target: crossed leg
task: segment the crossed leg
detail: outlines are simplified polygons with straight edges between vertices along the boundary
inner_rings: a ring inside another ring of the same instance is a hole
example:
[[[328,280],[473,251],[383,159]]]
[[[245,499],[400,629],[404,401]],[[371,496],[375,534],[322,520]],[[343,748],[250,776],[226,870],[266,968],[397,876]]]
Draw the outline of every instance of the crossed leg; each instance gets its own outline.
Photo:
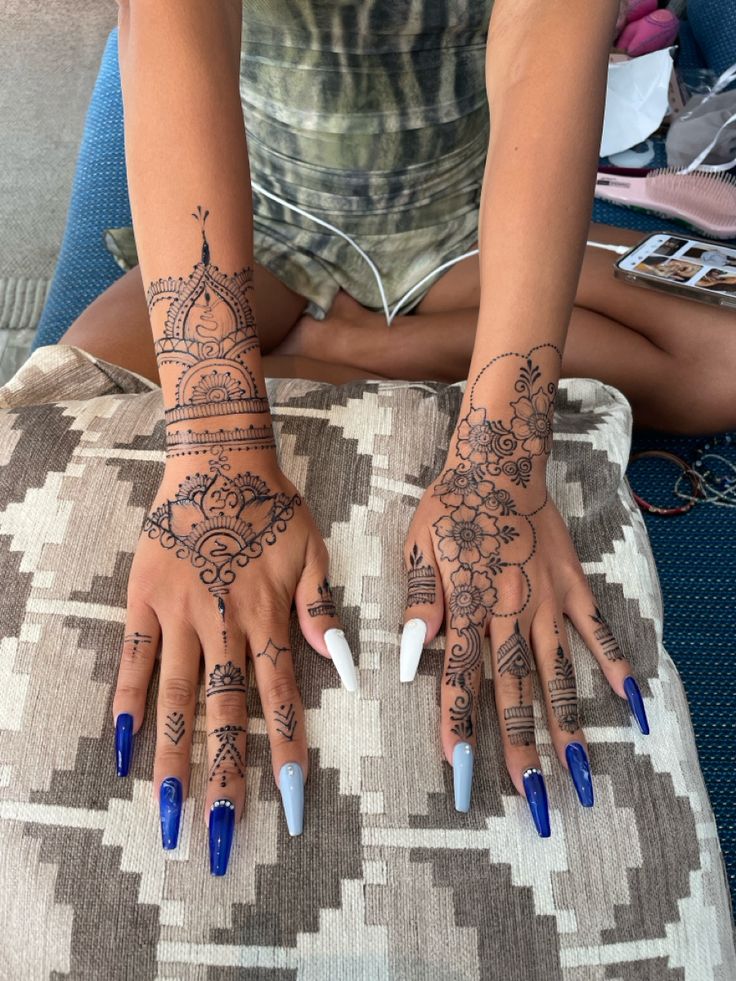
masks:
[[[732,311],[626,285],[612,276],[613,254],[588,247],[584,260],[563,357],[563,376],[595,377],[620,389],[632,403],[636,424],[686,433],[714,432],[736,426],[736,314]],[[412,315],[398,317],[388,329],[382,314],[365,309],[345,294],[339,294],[327,318],[321,322],[302,315],[306,302],[256,262],[255,275],[257,313],[266,373],[273,377],[301,377],[340,383],[360,377],[453,380],[466,377],[475,335],[480,287],[478,258],[474,257],[456,265],[434,284]],[[78,346],[94,355],[157,381],[157,372],[145,299],[138,267],[121,278],[92,303],[72,325],[61,342]],[[593,223],[589,237],[597,241],[634,245],[642,233]]]

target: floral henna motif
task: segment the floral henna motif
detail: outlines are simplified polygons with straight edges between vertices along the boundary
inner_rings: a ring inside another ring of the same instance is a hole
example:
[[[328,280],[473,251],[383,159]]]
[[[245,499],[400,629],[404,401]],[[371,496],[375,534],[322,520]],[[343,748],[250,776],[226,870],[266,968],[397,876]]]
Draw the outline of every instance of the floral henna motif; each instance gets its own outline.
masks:
[[[145,520],[143,530],[152,539],[158,540],[165,549],[173,550],[177,558],[188,558],[199,573],[200,579],[216,597],[226,594],[236,575],[236,571],[261,555],[265,546],[275,544],[278,533],[283,533],[301,500],[299,496],[272,492],[266,482],[256,475],[248,472],[230,476],[227,472],[230,468],[226,457],[222,455],[210,461],[209,472],[190,475],[179,485],[175,498],[157,507]]]
[[[454,733],[463,739],[473,735],[474,696],[472,682],[482,658],[481,647],[482,637],[491,615],[518,616],[529,602],[530,587],[524,566],[534,552],[535,545],[527,555],[513,551],[523,523],[527,521],[533,543],[536,539],[531,516],[541,509],[523,512],[508,489],[497,484],[505,479],[523,490],[529,485],[535,458],[548,456],[551,446],[555,383],[542,384],[542,371],[533,356],[545,349],[560,359],[560,351],[552,345],[543,345],[526,355],[508,353],[493,359],[479,373],[470,391],[470,410],[457,426],[456,456],[459,462],[436,478],[434,493],[448,511],[434,523],[439,558],[456,566],[451,574],[448,601],[448,626],[460,636],[449,652],[445,683],[460,690],[450,711]],[[499,672],[508,672],[519,679],[520,704],[505,711],[508,738],[515,744],[530,744],[534,739],[533,706],[522,704],[522,679],[531,672],[531,654],[516,621],[515,631],[499,652]],[[522,362],[513,388],[519,397],[509,403],[508,421],[489,417],[486,409],[473,403],[481,379],[491,366],[512,359]],[[497,611],[498,593],[494,578],[516,568],[526,586],[525,598],[516,610]]]

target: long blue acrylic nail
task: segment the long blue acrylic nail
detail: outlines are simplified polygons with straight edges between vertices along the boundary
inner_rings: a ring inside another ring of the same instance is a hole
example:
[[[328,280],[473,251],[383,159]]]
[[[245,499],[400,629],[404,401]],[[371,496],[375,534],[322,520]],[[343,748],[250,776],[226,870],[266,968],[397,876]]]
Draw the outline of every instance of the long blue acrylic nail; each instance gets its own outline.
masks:
[[[581,805],[585,807],[592,807],[594,803],[594,797],[591,773],[588,757],[584,747],[581,743],[574,742],[567,745],[565,752],[569,771]]]
[[[181,782],[175,778],[167,778],[161,783],[159,800],[160,806],[160,819],[163,849],[170,850],[177,848],[183,797]]]
[[[453,772],[455,809],[460,812],[469,812],[470,804],[473,774],[474,754],[472,746],[466,742],[458,742],[453,749]]]
[[[213,876],[223,876],[227,870],[234,832],[235,818],[235,807],[232,801],[225,799],[218,799],[213,804],[210,812],[209,829],[210,869]]]
[[[633,676],[628,676],[624,681],[624,690],[631,710],[637,722],[642,734],[648,735],[650,730],[644,704],[639,687]]]
[[[117,775],[121,777],[128,775],[133,746],[133,716],[127,713],[122,713],[116,718],[115,737],[115,743]]]
[[[550,837],[551,833],[549,815],[548,801],[545,783],[542,772],[535,768],[530,768],[523,773],[523,781],[527,801],[535,826],[540,837]]]
[[[282,799],[283,807],[289,833],[292,836],[300,835],[303,830],[304,800],[304,781],[302,769],[298,763],[287,763],[282,766],[279,776],[279,787]]]

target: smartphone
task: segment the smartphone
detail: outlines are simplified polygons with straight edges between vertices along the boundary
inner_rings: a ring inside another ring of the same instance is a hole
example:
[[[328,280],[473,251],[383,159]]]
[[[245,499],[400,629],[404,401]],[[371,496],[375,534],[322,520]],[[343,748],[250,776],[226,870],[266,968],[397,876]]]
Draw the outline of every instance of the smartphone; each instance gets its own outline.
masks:
[[[736,248],[729,248],[718,242],[703,241],[668,233],[655,233],[640,242],[614,263],[614,275],[632,284],[666,291],[694,300],[736,308]]]

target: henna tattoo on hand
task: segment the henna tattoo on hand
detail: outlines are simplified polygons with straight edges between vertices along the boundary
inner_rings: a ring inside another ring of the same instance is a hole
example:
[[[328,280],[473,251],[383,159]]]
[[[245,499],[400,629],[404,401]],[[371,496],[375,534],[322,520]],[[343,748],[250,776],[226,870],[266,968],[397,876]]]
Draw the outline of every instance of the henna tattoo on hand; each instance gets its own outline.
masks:
[[[266,657],[270,660],[275,668],[277,665],[278,659],[281,654],[290,650],[289,646],[280,647],[274,643],[270,637],[266,646],[261,652],[256,653],[256,658]]]
[[[594,614],[591,615],[591,619],[598,625],[593,634],[601,647],[605,657],[611,661],[617,661],[625,659],[625,656],[621,650],[612,632],[610,627],[600,611],[596,606]]]
[[[561,730],[570,733],[577,732],[579,725],[576,684],[572,662],[566,656],[562,646],[558,645],[555,657],[555,678],[548,682],[548,687],[553,713]]]
[[[324,616],[333,618],[337,617],[336,606],[331,592],[331,588],[327,577],[317,588],[319,598],[306,606],[310,617]]]
[[[406,608],[418,605],[431,605],[435,603],[436,597],[436,573],[434,567],[429,563],[425,563],[423,554],[415,542],[410,554],[410,568],[407,574],[408,583]]]
[[[125,635],[123,654],[129,661],[134,661],[151,653],[152,636],[136,632]]]
[[[282,736],[289,741],[293,741],[295,735],[297,724],[296,714],[294,705],[290,704],[289,706],[283,705],[274,713],[276,731]]]
[[[209,675],[209,683],[206,692],[206,698],[230,691],[246,692],[245,678],[241,669],[231,661],[227,661],[224,665],[217,664],[214,669]]]
[[[208,777],[209,782],[219,779],[220,788],[225,788],[228,784],[228,779],[234,774],[238,777],[243,778],[245,774],[245,765],[240,751],[237,745],[238,736],[247,732],[245,727],[237,725],[225,725],[212,730],[208,735],[215,736],[219,742]]]
[[[559,362],[562,354],[553,344],[541,344],[526,355],[508,352],[493,359],[478,373],[469,393],[469,412],[457,425],[456,455],[459,463],[447,469],[436,479],[434,493],[448,511],[433,524],[439,557],[454,566],[448,598],[448,626],[458,634],[459,640],[452,646],[445,675],[445,683],[460,690],[450,711],[454,733],[464,739],[472,735],[474,708],[473,678],[481,662],[481,638],[491,616],[518,616],[529,604],[531,587],[524,567],[536,550],[536,537],[532,518],[546,503],[529,512],[522,511],[510,490],[498,484],[506,479],[524,491],[530,483],[535,459],[545,459],[551,448],[555,382],[542,382],[542,370],[536,356],[545,350]],[[523,679],[531,672],[532,655],[516,620],[515,631],[499,650],[499,673],[512,673],[519,681],[519,705],[505,710],[506,731],[513,745],[528,745],[534,741],[533,707],[523,704]],[[513,358],[521,363],[513,388],[518,398],[509,402],[507,418],[489,418],[486,408],[476,403],[480,383],[492,365],[510,364]],[[516,610],[497,612],[498,592],[493,579],[514,568],[527,588],[525,598]],[[513,551],[524,530],[528,531],[532,544],[528,555]]]
[[[174,745],[178,744],[185,734],[185,725],[183,713],[179,712],[171,712],[166,718],[164,734]]]

